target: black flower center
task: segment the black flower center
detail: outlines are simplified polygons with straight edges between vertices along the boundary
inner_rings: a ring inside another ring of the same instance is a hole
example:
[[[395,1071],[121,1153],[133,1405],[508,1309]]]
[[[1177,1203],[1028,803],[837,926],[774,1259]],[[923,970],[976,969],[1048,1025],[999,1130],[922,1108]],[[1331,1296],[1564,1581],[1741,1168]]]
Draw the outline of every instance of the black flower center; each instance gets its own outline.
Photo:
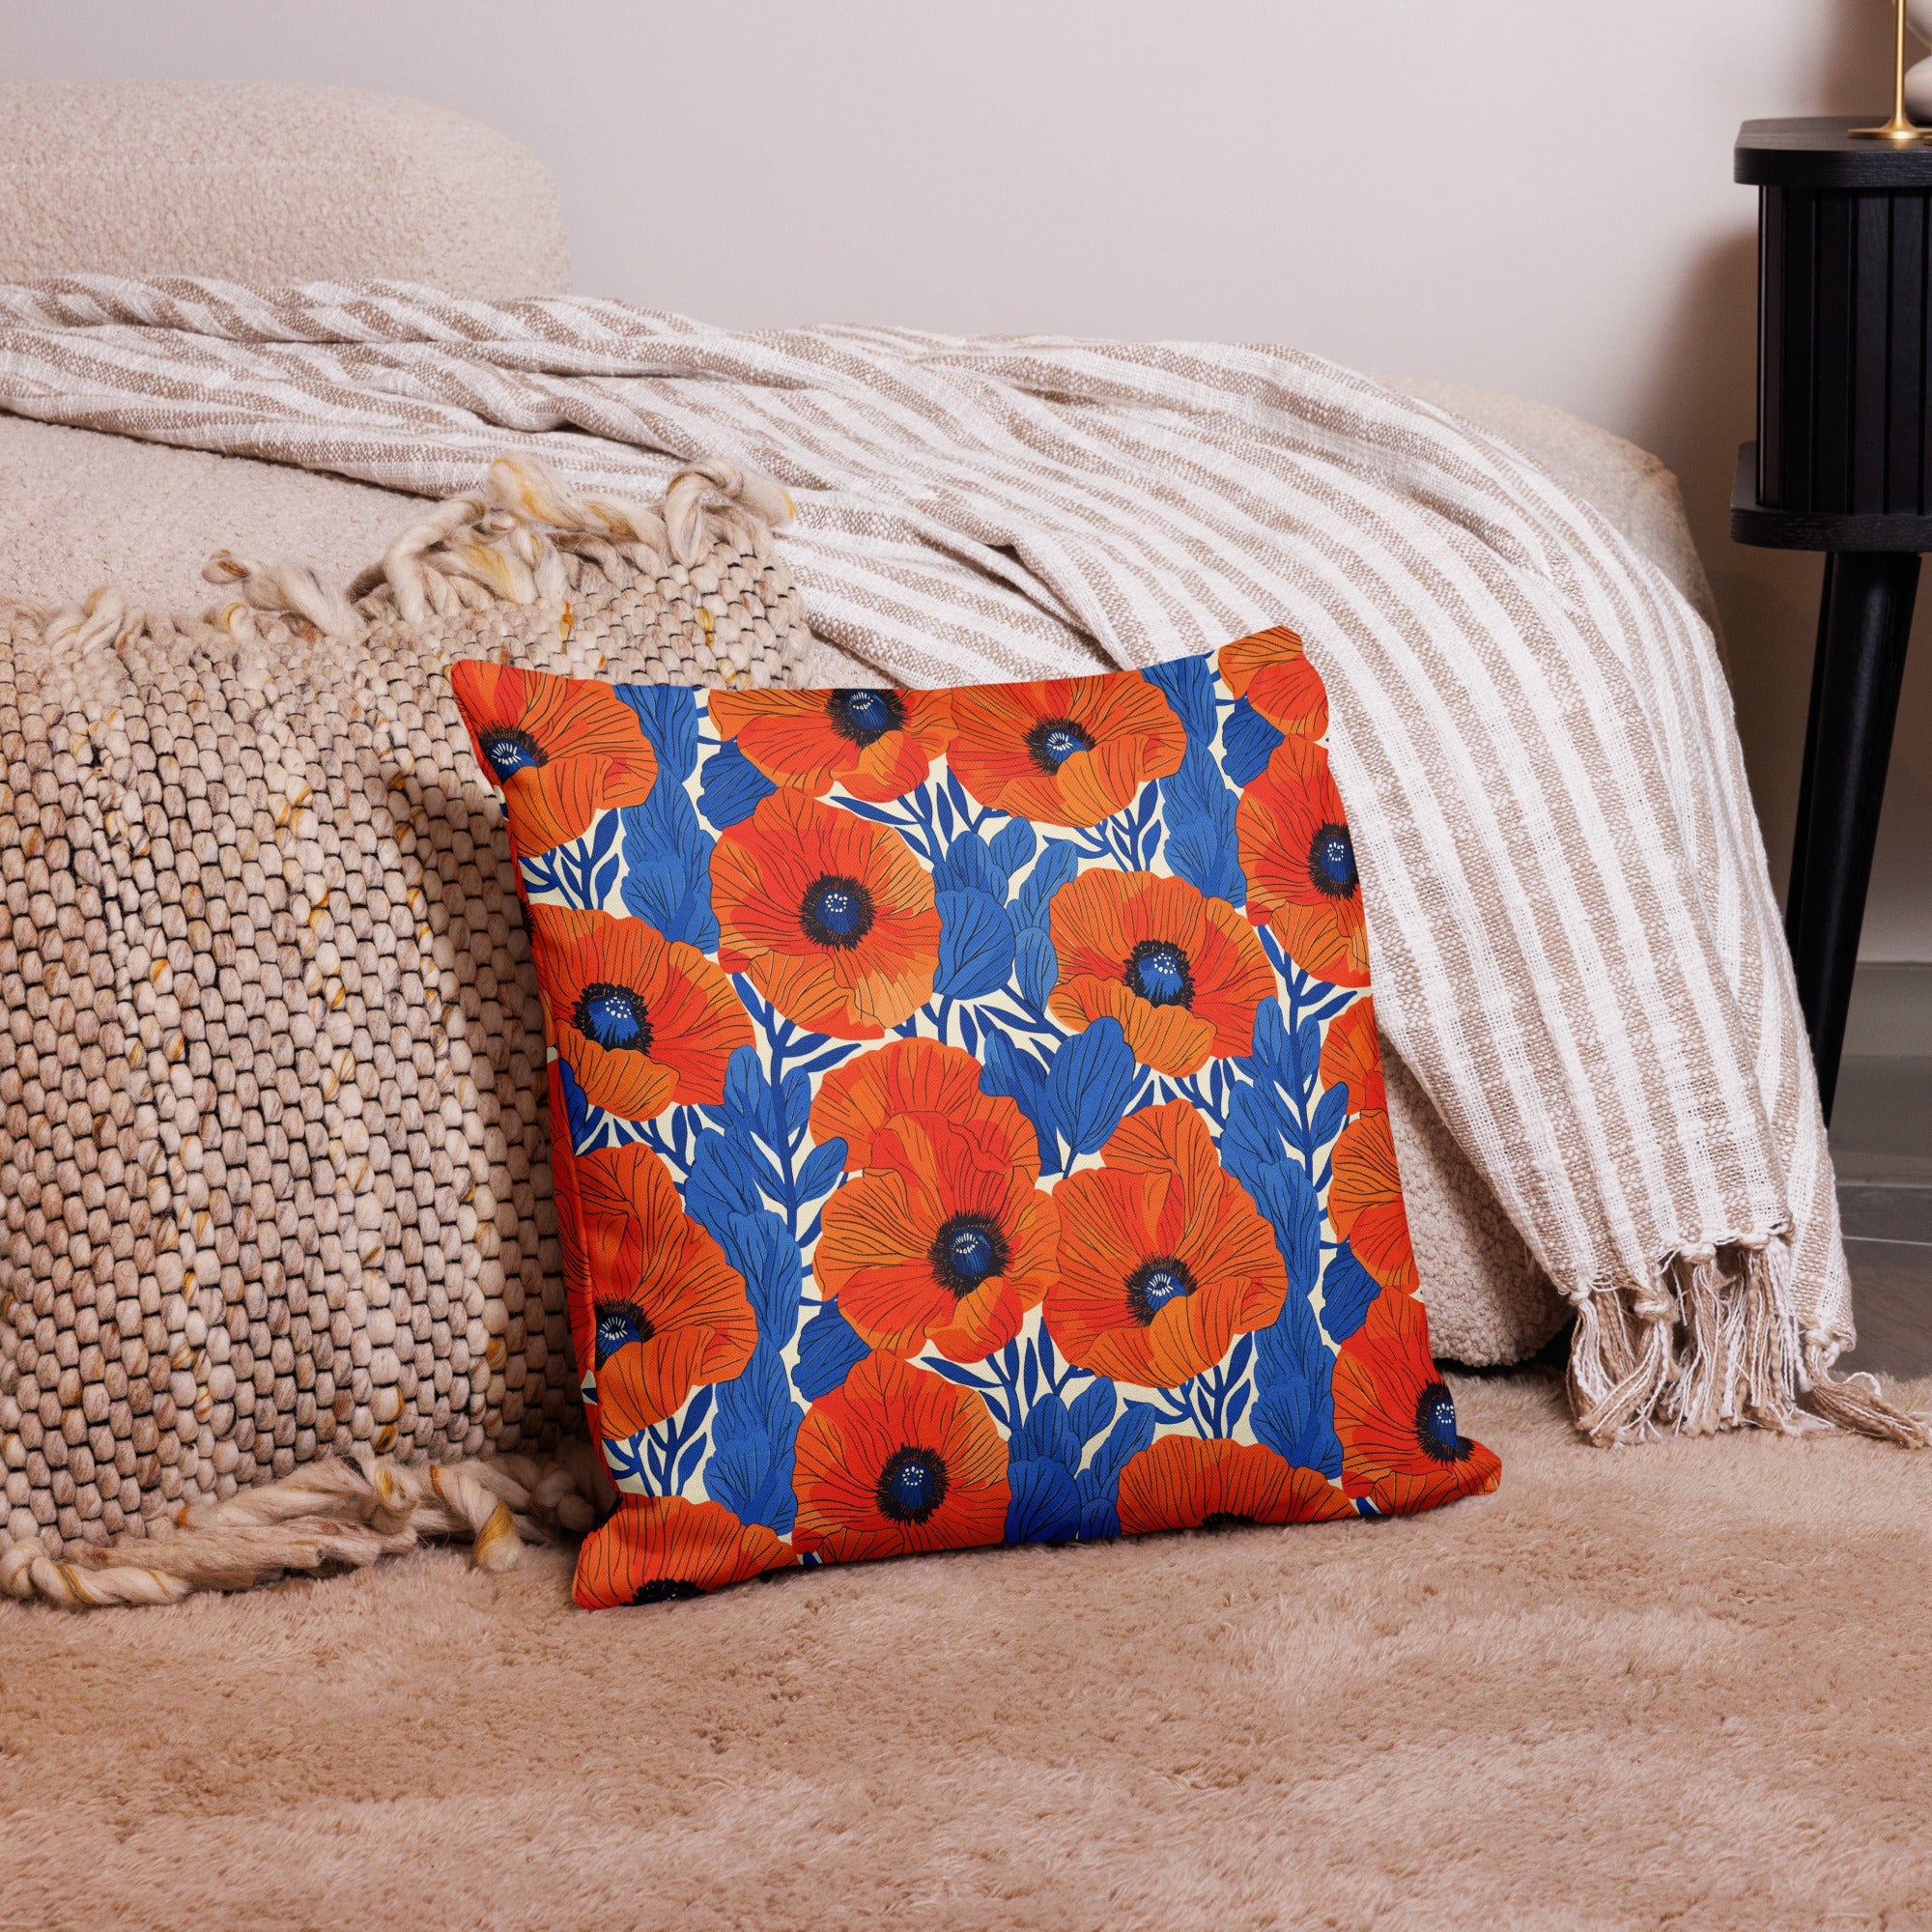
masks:
[[[1054,773],[1076,753],[1091,750],[1094,741],[1086,730],[1069,719],[1042,721],[1026,733],[1025,744],[1036,765],[1044,772]]]
[[[1154,1007],[1177,1006],[1190,1009],[1195,988],[1187,953],[1181,947],[1161,940],[1143,940],[1136,945],[1127,962],[1123,978],[1131,990]]]
[[[942,1225],[928,1252],[935,1278],[958,1299],[968,1295],[988,1279],[1003,1274],[1009,1257],[1009,1245],[996,1222],[988,1215],[971,1213],[954,1216]]]
[[[886,734],[903,728],[905,710],[903,698],[895,692],[867,689],[835,690],[828,696],[827,711],[835,732],[863,747],[870,745]]]
[[[687,1600],[702,1594],[697,1583],[682,1578],[663,1577],[642,1584],[630,1600],[633,1605],[639,1605],[669,1601]]]
[[[1176,1257],[1157,1257],[1145,1262],[1126,1282],[1126,1303],[1138,1322],[1144,1326],[1151,1322],[1161,1308],[1176,1297],[1193,1293],[1197,1285],[1187,1265]]]
[[[848,950],[857,946],[873,924],[872,897],[865,886],[846,876],[824,876],[815,881],[805,894],[801,910],[801,924],[807,936],[819,945]]]
[[[1205,1516],[1199,1527],[1205,1530],[1218,1530],[1236,1527],[1251,1527],[1256,1525],[1256,1518],[1230,1512],[1215,1512]]]
[[[936,1451],[916,1447],[899,1449],[884,1465],[875,1491],[879,1510],[892,1521],[924,1523],[944,1500],[949,1486],[945,1463]]]
[[[518,771],[538,768],[548,763],[548,753],[528,733],[517,727],[501,726],[487,730],[479,736],[486,759],[499,783],[504,782]]]
[[[606,1300],[595,1303],[595,1348],[596,1365],[601,1366],[624,1347],[650,1340],[654,1332],[653,1325],[641,1308],[630,1301]]]
[[[1469,1439],[1459,1435],[1454,1400],[1445,1384],[1438,1380],[1427,1384],[1418,1395],[1415,1413],[1415,1426],[1418,1442],[1424,1454],[1434,1461],[1450,1463],[1467,1460],[1474,1446]]]
[[[584,987],[573,1010],[572,1023],[578,1031],[604,1050],[648,1053],[653,1039],[645,1003],[634,989],[610,982],[597,982]]]
[[[1309,856],[1309,876],[1317,891],[1330,897],[1345,898],[1353,895],[1357,885],[1357,872],[1350,836],[1346,828],[1330,823],[1321,825],[1311,841]]]

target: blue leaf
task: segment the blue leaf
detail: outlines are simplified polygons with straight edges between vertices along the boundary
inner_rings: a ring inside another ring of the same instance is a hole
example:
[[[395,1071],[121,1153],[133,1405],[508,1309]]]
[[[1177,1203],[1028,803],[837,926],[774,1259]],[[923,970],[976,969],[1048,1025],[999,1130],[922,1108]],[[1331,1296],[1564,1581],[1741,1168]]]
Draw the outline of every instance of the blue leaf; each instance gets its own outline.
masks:
[[[763,1065],[756,1048],[748,1044],[735,1049],[727,1063],[724,1103],[741,1125],[755,1126],[762,1112],[767,1089]]]
[[[1321,1265],[1321,1214],[1309,1177],[1298,1160],[1289,1159],[1258,1171],[1249,1189],[1262,1215],[1269,1223],[1290,1280],[1291,1297],[1306,1300],[1315,1289]]]
[[[751,1148],[729,1134],[706,1131],[696,1137],[690,1174],[684,1191],[684,1208],[724,1245],[728,1239],[732,1218],[761,1212],[763,1205],[756,1163]]]
[[[1262,1171],[1282,1161],[1294,1134],[1293,1122],[1274,1087],[1236,1086],[1229,1099],[1228,1121],[1221,1139],[1220,1151],[1223,1164],[1253,1195],[1261,1185]]]
[[[1237,839],[1231,816],[1226,824],[1207,819],[1196,819],[1178,824],[1171,822],[1164,850],[1169,868],[1208,897],[1221,898],[1237,907],[1245,903],[1248,891],[1246,877],[1239,862]]]
[[[934,888],[939,893],[980,891],[1004,903],[1010,884],[1006,870],[996,863],[988,846],[977,834],[964,833],[950,845],[933,868]]]
[[[688,943],[704,952],[715,952],[720,934],[711,906],[710,859],[714,840],[700,827],[687,793],[662,774],[645,803],[622,810],[624,863],[623,903],[628,911],[651,924],[667,939]]]
[[[556,1063],[563,1098],[570,1143],[574,1151],[583,1152],[587,1130],[592,1126],[592,1115],[601,1115],[601,1111],[594,1108],[583,1092],[567,1062],[559,1058]]]
[[[707,759],[703,767],[698,810],[715,829],[721,830],[746,819],[763,799],[775,794],[777,787],[746,758],[734,741],[723,746]]]
[[[1222,1426],[1225,1433],[1232,1435],[1247,1407],[1253,1392],[1252,1385],[1244,1383],[1235,1389],[1228,1401]]]
[[[1037,926],[1028,926],[1019,933],[1016,948],[1017,978],[1022,991],[1035,1008],[1042,1010],[1058,978],[1058,963],[1055,950],[1046,932]]]
[[[1110,1016],[1098,1019],[1057,1050],[1051,1077],[1052,1106],[1062,1133],[1076,1153],[1098,1151],[1119,1125],[1140,1075],[1118,1020]]]
[[[679,1458],[672,1485],[674,1491],[681,1492],[693,1474],[707,1446],[705,1440],[701,1436],[691,1442]]]
[[[1311,1018],[1302,1021],[1293,1035],[1293,1055],[1299,1094],[1304,1101],[1311,1095],[1319,1078],[1321,1028],[1319,1020]]]
[[[982,891],[940,892],[935,898],[942,923],[935,992],[959,999],[977,998],[1004,986],[1011,976],[1014,956],[1014,934],[1001,900]]]
[[[1301,1294],[1291,1292],[1276,1321],[1257,1335],[1255,1378],[1256,1401],[1248,1422],[1255,1436],[1293,1465],[1314,1468],[1331,1477],[1341,1473],[1341,1448],[1333,1427],[1333,1355],[1323,1341],[1309,1303]]]
[[[763,1523],[781,1536],[789,1533],[795,1521],[796,1501],[793,1491],[794,1442],[780,1442],[764,1435],[752,1435],[716,1446],[704,1471],[708,1494],[746,1523]]]
[[[1008,1543],[1070,1541],[1081,1535],[1081,1500],[1075,1480],[1062,1464],[1053,1462],[1020,1461],[1009,1463],[1008,1473],[1011,1492],[1005,1533]]]
[[[1083,1540],[1096,1540],[1117,1537],[1120,1533],[1117,1501],[1114,1493],[1083,1499],[1081,1503],[1079,1536]]]
[[[1025,820],[1016,818],[1009,821],[991,840],[990,848],[993,861],[1009,878],[1031,860],[1036,849],[1036,836],[1032,825]]]
[[[1082,1446],[1112,1421],[1117,1404],[1116,1390],[1112,1380],[1096,1378],[1073,1402],[1068,1412],[1070,1429]]]
[[[1236,786],[1243,788],[1264,770],[1270,756],[1283,741],[1283,734],[1259,714],[1245,696],[1238,701],[1230,714],[1223,730],[1223,769]]]
[[[1345,1241],[1329,1261],[1321,1282],[1323,1298],[1321,1323],[1338,1347],[1357,1332],[1381,1287],[1353,1255],[1350,1245]]]
[[[1160,781],[1160,795],[1164,816],[1170,826],[1201,819],[1224,825],[1232,838],[1236,799],[1224,782],[1220,769],[1203,746],[1190,745],[1178,771]]]
[[[810,1078],[802,1071],[795,1069],[785,1077],[782,1090],[783,1126],[786,1137],[784,1146],[795,1146],[808,1129],[812,1094]]]
[[[1294,1064],[1283,1013],[1278,997],[1271,996],[1263,1002],[1257,1012],[1252,1058],[1257,1065],[1246,1067],[1257,1080],[1278,1078],[1285,1085],[1293,1085]]]
[[[838,1312],[836,1301],[825,1301],[807,1322],[799,1336],[798,1357],[792,1379],[799,1393],[810,1403],[841,1384],[852,1368],[869,1353],[868,1347]]]
[[[1082,1500],[1102,1496],[1111,1501],[1117,1492],[1120,1474],[1126,1463],[1151,1444],[1159,1419],[1158,1411],[1150,1404],[1129,1403],[1079,1478]]]
[[[1035,1127],[1044,1176],[1060,1173],[1059,1142],[1049,1076],[1031,1053],[1012,1044],[1004,1034],[987,1024],[980,1087],[984,1094],[1011,1097]]]
[[[1015,900],[1017,923],[1023,925],[1046,926],[1050,899],[1079,869],[1079,848],[1070,841],[1049,839],[1044,845],[1030,873],[1020,888]]]
[[[1312,1147],[1318,1149],[1324,1146],[1340,1132],[1347,1113],[1348,1090],[1346,1083],[1339,1083],[1324,1093],[1311,1120],[1310,1132]]]
[[[1198,654],[1143,669],[1144,680],[1163,694],[1191,738],[1211,739],[1214,732],[1215,707],[1215,682],[1211,655]]]
[[[843,1171],[848,1151],[846,1143],[839,1137],[815,1148],[798,1171],[797,1187],[801,1202],[809,1202],[830,1191]]]
[[[718,1385],[713,1439],[720,1443],[754,1436],[789,1439],[803,1412],[792,1399],[792,1385],[781,1353],[781,1344],[763,1336],[743,1372],[733,1379]]]
[[[667,776],[680,787],[696,767],[698,745],[698,692],[695,687],[639,685],[619,685],[615,695],[638,714],[639,724],[658,760],[660,783]]]
[[[798,1306],[799,1252],[784,1221],[774,1212],[762,1210],[731,1215],[724,1233],[712,1230],[731,1264],[743,1277],[761,1335],[781,1349],[789,1344],[796,1322]]]
[[[1084,1441],[1075,1435],[1065,1403],[1050,1394],[1032,1406],[1011,1444],[1011,1453],[1015,1458],[1052,1462],[1065,1466],[1070,1474],[1078,1470]]]

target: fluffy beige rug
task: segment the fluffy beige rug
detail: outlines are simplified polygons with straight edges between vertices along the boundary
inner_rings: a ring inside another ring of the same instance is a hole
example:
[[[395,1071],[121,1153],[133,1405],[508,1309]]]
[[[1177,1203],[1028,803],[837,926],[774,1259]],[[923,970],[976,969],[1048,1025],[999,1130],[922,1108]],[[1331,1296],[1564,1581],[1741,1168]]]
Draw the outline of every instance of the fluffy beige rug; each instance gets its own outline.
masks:
[[[1553,1381],[1530,1375],[1457,1383],[1465,1426],[1504,1455],[1500,1494],[1414,1520],[954,1556],[787,1577],[709,1599],[591,1616],[571,1608],[561,1552],[494,1579],[442,1551],[355,1577],[145,1612],[0,1608],[0,1922],[26,1927],[232,1926],[919,1928],[1605,1927],[1760,1928],[1932,1924],[1932,1657],[1925,1640],[1932,1459],[1844,1436],[1791,1443],[1758,1435],[1606,1454],[1573,1434]]]

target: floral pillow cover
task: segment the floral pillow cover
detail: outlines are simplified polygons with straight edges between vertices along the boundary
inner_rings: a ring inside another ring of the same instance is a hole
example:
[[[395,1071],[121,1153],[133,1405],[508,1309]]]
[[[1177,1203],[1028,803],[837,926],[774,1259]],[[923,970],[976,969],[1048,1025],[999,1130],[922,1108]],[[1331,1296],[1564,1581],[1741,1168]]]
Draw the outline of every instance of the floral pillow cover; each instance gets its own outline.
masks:
[[[734,691],[595,684],[470,661],[452,679],[480,759],[503,790],[549,1025],[554,1180],[582,1391],[621,1501],[582,1548],[575,1594],[591,1606],[687,1597],[783,1567],[1010,1542],[1418,1511],[1496,1486],[1497,1459],[1458,1433],[1452,1397],[1433,1366],[1384,1101],[1361,896],[1346,815],[1325,757],[1326,693],[1293,632],[1275,629],[1146,672],[946,691]]]

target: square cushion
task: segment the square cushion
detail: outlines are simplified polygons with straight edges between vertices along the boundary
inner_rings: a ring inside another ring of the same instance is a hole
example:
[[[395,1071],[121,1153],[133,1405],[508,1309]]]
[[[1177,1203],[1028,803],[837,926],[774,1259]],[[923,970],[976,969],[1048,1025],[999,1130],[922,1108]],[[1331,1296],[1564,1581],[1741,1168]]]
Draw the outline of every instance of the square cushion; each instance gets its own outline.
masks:
[[[590,684],[472,661],[451,673],[480,761],[502,787],[546,1010],[554,1183],[581,1384],[621,1502],[582,1549],[576,1595],[589,1606],[684,1597],[781,1567],[989,1544],[1415,1511],[1495,1487],[1496,1458],[1458,1434],[1451,1396],[1433,1367],[1385,1108],[1361,895],[1345,810],[1326,761],[1326,693],[1293,633],[1278,629],[1141,673],[946,691],[738,691]]]

